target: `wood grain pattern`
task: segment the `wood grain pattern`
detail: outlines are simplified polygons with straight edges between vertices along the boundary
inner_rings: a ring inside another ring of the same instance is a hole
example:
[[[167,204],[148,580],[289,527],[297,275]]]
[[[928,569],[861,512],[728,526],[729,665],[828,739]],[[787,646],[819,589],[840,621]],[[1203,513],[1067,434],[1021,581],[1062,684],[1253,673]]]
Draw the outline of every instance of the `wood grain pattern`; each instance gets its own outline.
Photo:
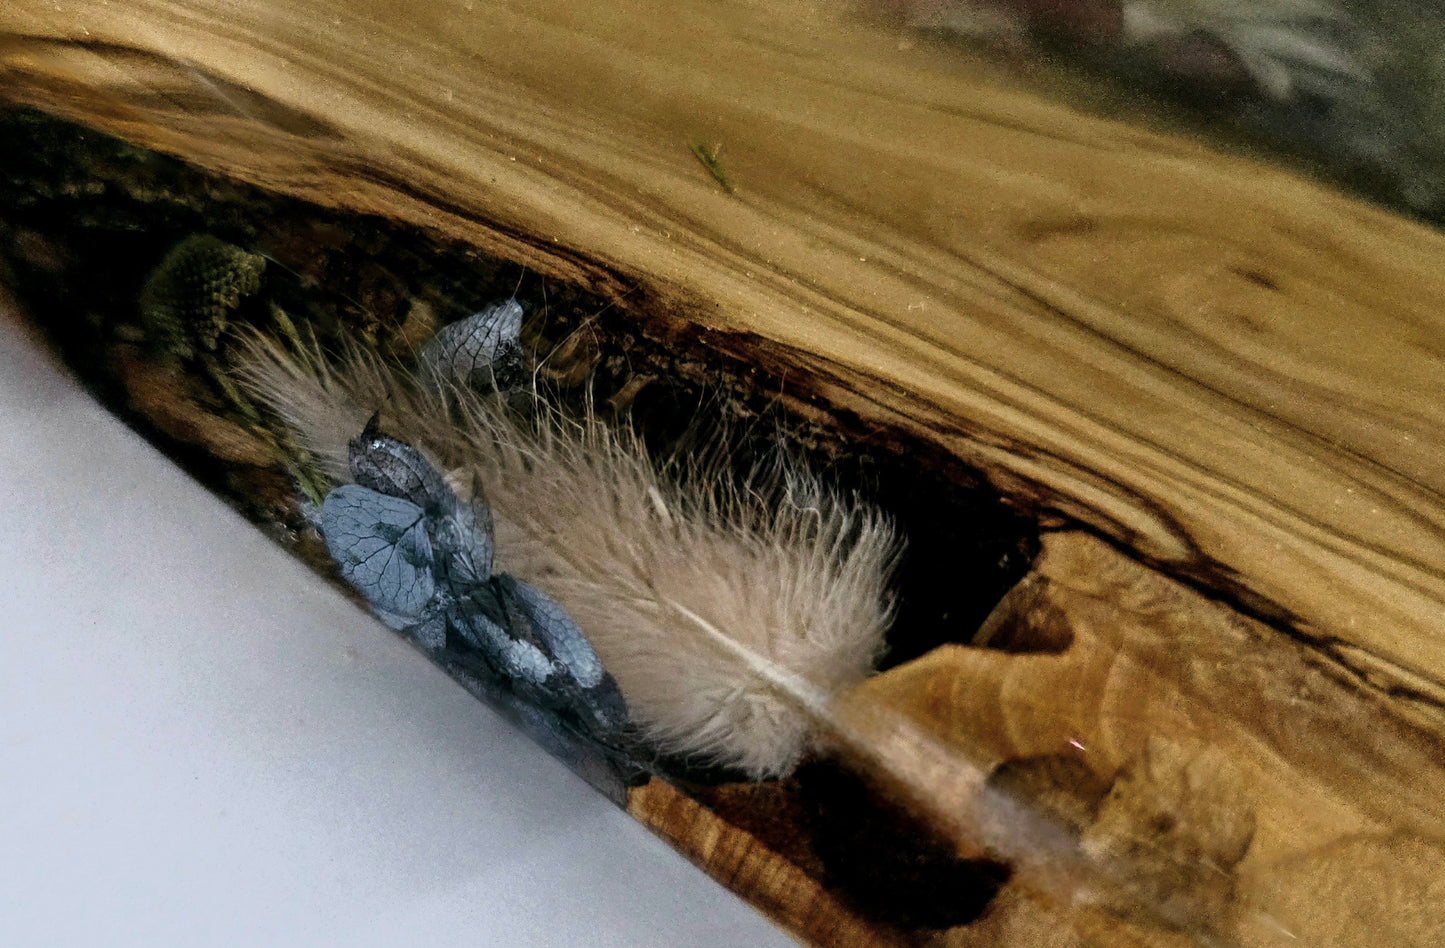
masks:
[[[856,948],[899,948],[910,943],[863,921],[812,878],[746,832],[726,822],[668,784],[655,780],[629,793],[628,810],[636,818],[713,876],[780,924],[812,944]]]
[[[374,3],[172,0],[66,4],[13,0],[0,9],[0,77],[10,100],[35,103],[283,192],[432,225],[545,272],[578,279],[641,307],[731,333],[717,342],[811,383],[821,397],[872,420],[922,432],[1018,496],[1082,519],[1151,559],[1279,617],[1368,681],[1437,720],[1445,693],[1445,430],[1437,423],[1445,406],[1445,238],[1282,173],[1210,153],[1205,148],[1085,116],[1001,86],[1000,70],[943,50],[900,49],[894,37],[825,3],[663,2],[579,6],[548,0]],[[727,195],[693,157],[690,141],[715,143],[738,191]]]
[[[970,782],[947,810],[973,813],[967,846],[1007,855],[1015,875],[980,920],[947,931],[909,933],[907,943],[950,947],[1024,944],[1085,946],[1226,944],[1252,948],[1302,944],[1344,946],[1432,945],[1445,935],[1445,902],[1438,897],[1445,864],[1445,752],[1440,738],[1401,720],[1389,702],[1361,692],[1306,648],[1128,559],[1091,536],[1051,534],[1034,572],[1003,602],[985,630],[995,647],[947,646],[868,680],[848,697],[838,719],[861,728],[902,717],[914,743],[926,742],[988,778]],[[890,944],[897,935],[862,922],[795,864],[659,781],[630,796],[632,813],[797,933],[819,944]],[[896,753],[894,778],[913,762],[927,767],[928,759]],[[922,781],[950,798],[931,770]]]
[[[999,607],[990,629],[1008,649],[1067,642],[1062,652],[1020,652],[951,645],[866,681],[850,698],[860,715],[887,708],[903,712],[924,733],[985,771],[1043,758],[1074,759],[1113,783],[1102,803],[1081,802],[1077,841],[1086,861],[1123,899],[1107,913],[1147,931],[1163,919],[1232,944],[1432,944],[1445,928],[1445,907],[1432,897],[1434,868],[1445,860],[1445,743],[1399,719],[1389,703],[1362,694],[1294,642],[1120,556],[1096,539],[1075,534],[1049,535],[1035,572]],[[1088,944],[1100,898],[1030,908],[1005,903],[974,932],[1051,913]],[[982,790],[974,809],[985,815],[983,835],[1000,848],[1019,848],[1023,824],[1006,812],[990,827]],[[1049,791],[1066,796],[1076,791],[1063,768]]]
[[[1277,943],[1265,919],[1313,944],[1432,943],[1443,925],[1432,890],[1445,837],[1439,728],[1445,716],[1445,316],[1445,238],[1283,173],[1082,113],[1018,90],[1007,70],[942,49],[912,48],[828,3],[513,2],[133,0],[10,0],[0,8],[0,97],[63,114],[281,193],[424,225],[623,302],[644,319],[702,324],[718,348],[752,359],[833,407],[922,435],[984,472],[1019,502],[1077,517],[1134,555],[1245,604],[1275,624],[1261,624],[1133,565],[1116,549],[1077,536],[1051,539],[1046,558],[1000,613],[999,623],[1072,642],[1057,655],[946,648],[872,682],[863,690],[961,753],[970,801],[993,765],[1081,746],[1101,773],[1135,782],[1144,801],[1176,799],[1224,883],[1200,885],[1195,914],[1225,914],[1243,944]],[[796,867],[663,784],[633,794],[631,811],[796,931],[825,944],[876,943],[887,937],[857,919]],[[1006,895],[980,924],[939,936],[940,944],[987,944],[1044,932],[1064,944],[1159,944],[1169,936],[1120,910],[1071,912]],[[1118,802],[1081,836],[1099,858],[1120,860],[1143,813]],[[736,192],[725,193],[692,154],[693,143],[715,146]],[[1246,810],[1255,830],[1240,852]]]

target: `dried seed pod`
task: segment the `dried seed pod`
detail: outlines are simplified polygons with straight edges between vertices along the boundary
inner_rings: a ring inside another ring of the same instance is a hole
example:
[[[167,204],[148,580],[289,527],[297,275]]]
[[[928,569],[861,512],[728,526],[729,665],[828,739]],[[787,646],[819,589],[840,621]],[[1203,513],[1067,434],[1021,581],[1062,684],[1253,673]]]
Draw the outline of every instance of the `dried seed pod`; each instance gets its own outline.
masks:
[[[177,359],[192,359],[205,352],[214,352],[233,312],[245,297],[257,293],[266,264],[265,257],[248,252],[208,234],[198,234],[187,238],[173,248],[151,274],[141,294],[140,307],[142,322],[153,348]]]

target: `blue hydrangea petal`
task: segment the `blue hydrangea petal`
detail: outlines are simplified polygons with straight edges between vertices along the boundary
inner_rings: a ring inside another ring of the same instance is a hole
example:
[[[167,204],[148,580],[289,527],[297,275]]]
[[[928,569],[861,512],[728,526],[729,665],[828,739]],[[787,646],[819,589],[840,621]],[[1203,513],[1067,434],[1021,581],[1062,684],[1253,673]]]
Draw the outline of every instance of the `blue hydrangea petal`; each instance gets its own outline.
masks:
[[[435,605],[418,621],[408,625],[400,630],[414,639],[421,647],[430,652],[438,652],[446,647],[448,622],[445,610]]]
[[[625,702],[615,681],[605,670],[600,659],[578,625],[556,600],[536,587],[505,574],[494,577],[493,584],[507,613],[510,626],[516,636],[532,638],[554,661],[566,677],[554,686],[558,702],[568,706],[582,719],[589,720],[594,728],[603,731],[615,731],[625,724],[628,716]]]
[[[357,484],[391,497],[404,499],[422,508],[455,504],[456,498],[440,473],[413,446],[377,432],[374,418],[360,436],[349,443],[349,467]]]
[[[441,328],[419,353],[419,363],[439,381],[467,387],[509,387],[521,366],[521,349],[519,341],[523,309],[514,298],[488,307],[467,318]]]
[[[491,511],[478,491],[471,501],[462,501],[434,466],[416,449],[402,441],[377,433],[374,420],[361,436],[350,443],[350,468],[358,484],[389,496],[402,498],[421,507],[427,515],[429,536],[435,555],[434,565],[440,581],[451,586],[459,596],[466,586],[490,579],[494,544]]]
[[[514,635],[505,616],[497,614],[495,599],[489,585],[474,591],[472,595],[458,601],[450,612],[451,621],[459,636],[471,644],[503,678],[536,686],[546,693],[546,685],[557,676],[558,668],[548,655],[534,641]]]
[[[446,509],[429,517],[429,527],[439,579],[448,584],[456,595],[463,595],[467,587],[488,581],[491,575],[494,551],[493,522],[489,506],[478,496],[469,502],[457,501]]]
[[[505,606],[521,614],[521,621],[513,620],[518,626],[524,621],[543,646],[569,673],[581,687],[590,687],[599,683],[604,672],[600,659],[578,625],[559,603],[540,589],[506,574],[496,576],[496,586]]]
[[[329,492],[322,506],[322,534],[344,578],[367,598],[377,610],[403,618],[417,619],[425,612],[435,593],[431,546],[422,509],[415,504],[359,485],[344,485]]]

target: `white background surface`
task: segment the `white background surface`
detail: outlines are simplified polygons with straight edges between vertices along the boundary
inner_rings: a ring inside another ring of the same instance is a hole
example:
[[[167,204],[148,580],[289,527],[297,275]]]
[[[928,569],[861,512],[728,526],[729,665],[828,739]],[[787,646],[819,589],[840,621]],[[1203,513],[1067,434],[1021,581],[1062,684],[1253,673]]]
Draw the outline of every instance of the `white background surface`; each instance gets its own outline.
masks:
[[[5,318],[0,318],[0,821],[0,944],[125,946],[306,945],[568,945],[767,946],[792,942],[539,750],[389,632],[321,582],[94,404]]]

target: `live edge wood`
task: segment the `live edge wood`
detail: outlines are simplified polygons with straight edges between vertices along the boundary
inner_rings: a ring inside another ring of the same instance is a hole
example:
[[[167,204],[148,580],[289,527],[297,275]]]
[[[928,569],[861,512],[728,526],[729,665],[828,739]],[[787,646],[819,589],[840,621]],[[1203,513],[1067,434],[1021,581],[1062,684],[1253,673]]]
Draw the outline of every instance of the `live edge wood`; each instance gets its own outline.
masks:
[[[982,631],[990,647],[949,645],[865,681],[848,699],[859,713],[902,712],[921,733],[987,772],[1029,776],[1030,791],[1013,790],[1042,812],[1068,812],[1079,846],[1136,905],[1168,908],[1151,918],[1093,900],[999,899],[982,922],[951,933],[949,945],[1038,944],[1032,929],[1043,917],[1057,945],[1191,944],[1158,915],[1197,919],[1208,931],[1191,933],[1204,945],[1440,945],[1445,931],[1445,742],[1396,720],[1385,700],[1362,692],[1309,649],[1118,554],[1093,537],[1065,531],[1047,535],[1034,571],[1005,598]],[[1026,882],[1028,860],[1043,856],[1058,865],[1058,852],[1018,846],[1019,823],[1002,818],[991,831],[987,792],[973,799],[983,830],[1020,854],[1015,881]],[[1102,803],[1082,793],[1076,773],[1106,774],[1113,784]]]
[[[875,422],[919,430],[1020,498],[1077,517],[1166,569],[1232,595],[1279,620],[1423,716],[1439,721],[1445,696],[1445,315],[1445,237],[1283,173],[1008,90],[990,68],[944,50],[901,49],[897,37],[826,4],[647,0],[605,5],[526,0],[508,3],[138,0],[121,3],[10,0],[0,8],[0,87],[8,99],[36,104],[283,192],[432,225],[544,271],[645,300],[648,306],[720,331],[718,342],[812,380],[826,400]],[[736,193],[726,193],[692,155],[690,142],[718,143]]]
[[[1445,702],[1445,237],[1284,172],[1095,116],[1020,90],[1005,69],[950,50],[900,44],[898,36],[826,2],[632,0],[625,4],[298,0],[9,0],[0,7],[0,100],[37,106],[282,193],[432,227],[544,273],[580,282],[652,319],[700,324],[718,347],[755,360],[833,406],[877,426],[918,433],[984,473],[1018,504],[1075,519],[1135,558],[1242,608],[1370,700],[1369,710],[1439,734]],[[693,155],[692,143],[714,146],[735,190],[726,192]],[[1404,807],[1410,822],[1438,821],[1439,782]],[[1201,702],[1232,700],[1216,679]],[[1330,787],[1314,757],[1299,765]],[[1369,796],[1370,775],[1349,788]]]
[[[893,938],[861,919],[810,876],[745,831],[731,825],[667,783],[656,779],[629,794],[628,812],[724,884],[744,897],[780,924],[813,944],[851,948],[904,948],[909,942]]]

